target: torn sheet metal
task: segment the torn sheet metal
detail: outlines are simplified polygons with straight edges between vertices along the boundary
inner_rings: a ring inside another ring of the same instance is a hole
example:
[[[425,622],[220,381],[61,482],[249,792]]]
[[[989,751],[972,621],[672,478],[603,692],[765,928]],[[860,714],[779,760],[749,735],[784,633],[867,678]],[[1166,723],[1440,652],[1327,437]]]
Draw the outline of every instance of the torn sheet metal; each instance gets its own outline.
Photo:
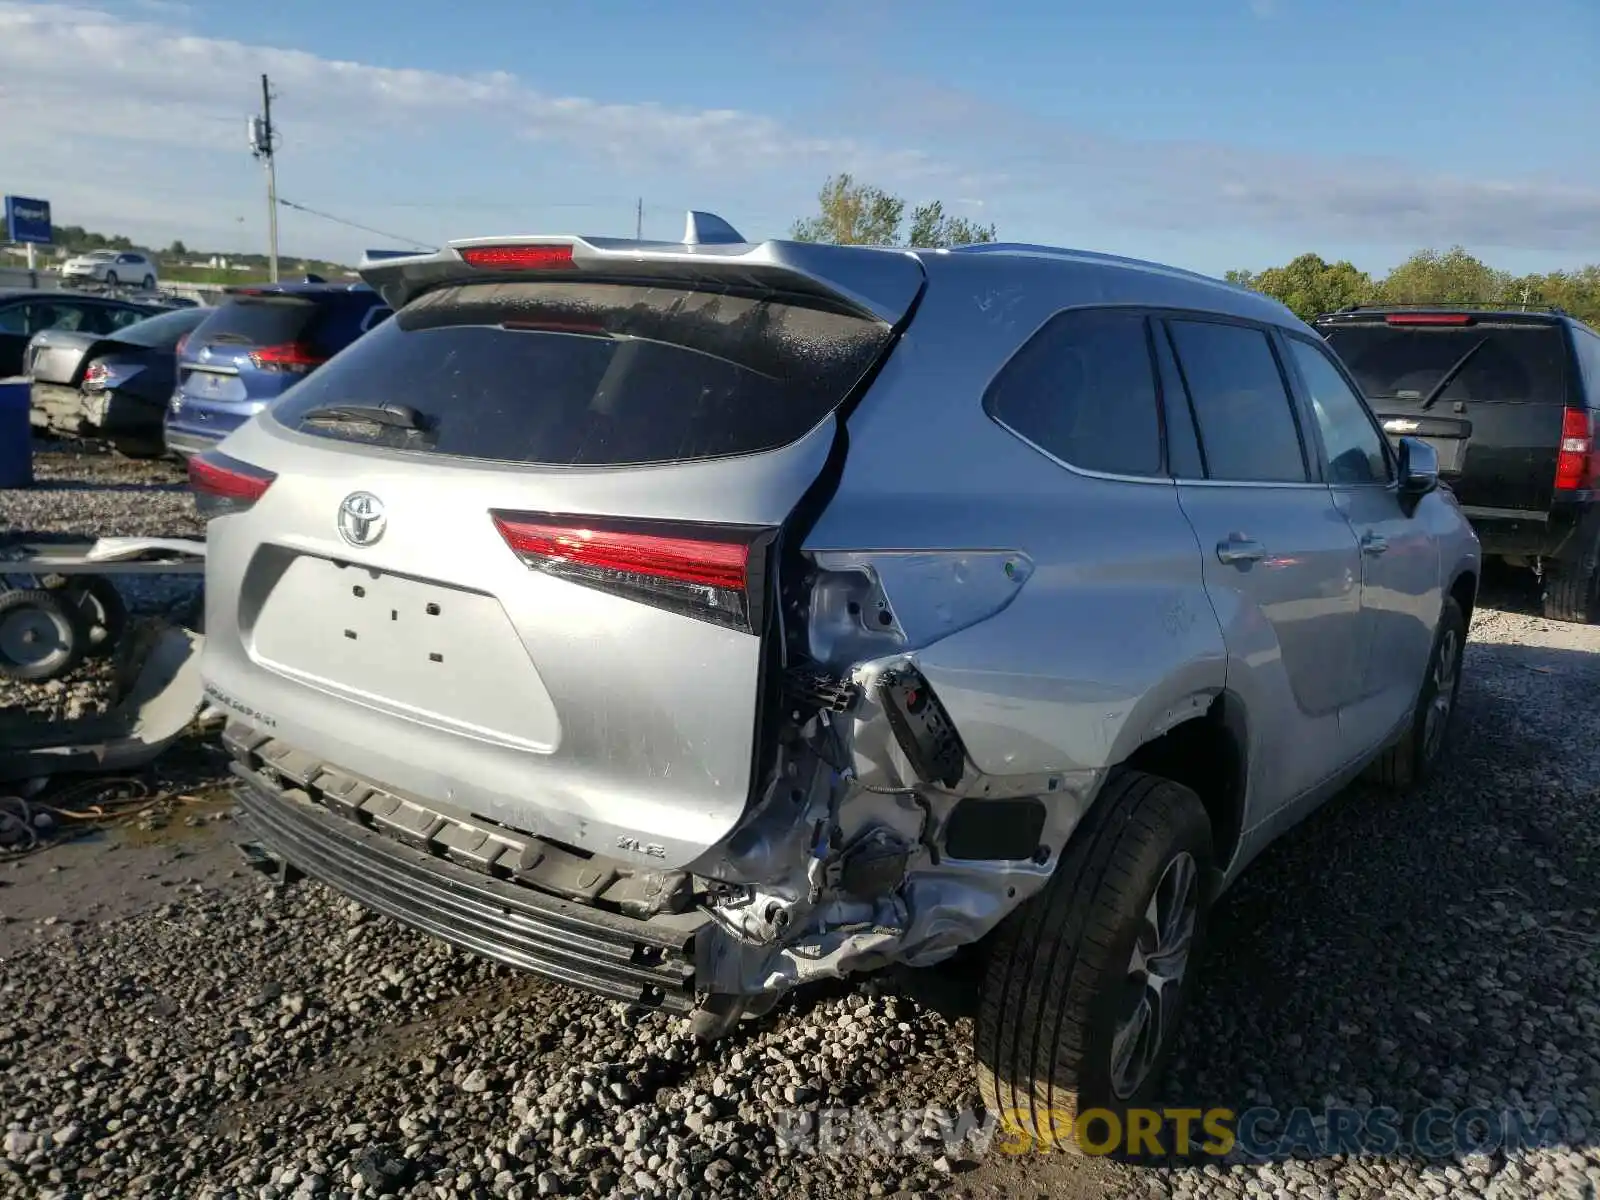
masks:
[[[125,771],[146,765],[177,739],[200,712],[204,702],[198,664],[204,637],[187,629],[168,626],[157,635],[130,690],[116,708],[105,714],[58,722],[22,722],[4,729],[0,754],[0,781],[30,779],[68,771]]]

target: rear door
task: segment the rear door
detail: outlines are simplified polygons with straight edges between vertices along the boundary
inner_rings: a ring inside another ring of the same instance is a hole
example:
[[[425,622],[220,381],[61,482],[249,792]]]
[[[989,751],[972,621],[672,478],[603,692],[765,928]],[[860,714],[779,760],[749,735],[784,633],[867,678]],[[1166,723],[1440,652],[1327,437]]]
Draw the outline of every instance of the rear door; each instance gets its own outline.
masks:
[[[353,343],[220,449],[278,476],[251,510],[211,522],[205,677],[225,703],[263,713],[280,739],[384,785],[602,854],[684,865],[733,828],[750,794],[772,606],[769,576],[774,533],[823,469],[834,440],[832,413],[891,344],[891,324],[840,303],[698,284],[500,280],[449,285],[423,295]]]
[[[1270,334],[1264,328],[1212,318],[1172,318],[1165,322],[1198,430],[1205,478],[1179,480],[1179,499],[1200,540],[1207,589],[1221,622],[1229,654],[1228,687],[1244,698],[1251,720],[1252,824],[1270,817],[1270,810],[1321,782],[1344,762],[1337,714],[1360,694],[1364,662],[1353,652],[1361,645],[1360,566],[1355,537],[1319,477]]]
[[[1433,444],[1439,454],[1441,471],[1469,514],[1511,516],[1545,513],[1552,503],[1564,408],[1569,392],[1567,347],[1560,325],[1547,319],[1519,319],[1513,314],[1406,312],[1343,318],[1322,327],[1329,343],[1349,369],[1391,438],[1416,435]]]

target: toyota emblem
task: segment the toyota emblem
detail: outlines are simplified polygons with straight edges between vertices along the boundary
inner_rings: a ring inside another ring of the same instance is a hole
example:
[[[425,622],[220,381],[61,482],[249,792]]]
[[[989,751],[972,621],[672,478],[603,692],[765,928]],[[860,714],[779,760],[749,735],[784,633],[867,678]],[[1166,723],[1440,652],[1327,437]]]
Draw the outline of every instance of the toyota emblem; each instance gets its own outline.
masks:
[[[345,541],[354,546],[371,546],[381,539],[386,527],[386,517],[383,502],[369,492],[353,492],[340,503],[337,522],[339,532]]]

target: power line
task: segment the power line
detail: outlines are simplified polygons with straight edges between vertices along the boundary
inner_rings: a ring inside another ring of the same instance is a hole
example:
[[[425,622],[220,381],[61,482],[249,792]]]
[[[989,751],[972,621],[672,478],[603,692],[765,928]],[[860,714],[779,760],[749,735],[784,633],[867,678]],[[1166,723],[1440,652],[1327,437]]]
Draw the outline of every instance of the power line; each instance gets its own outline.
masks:
[[[427,250],[432,250],[437,248],[422,241],[352,221],[279,197],[276,202],[282,206],[345,226]]]

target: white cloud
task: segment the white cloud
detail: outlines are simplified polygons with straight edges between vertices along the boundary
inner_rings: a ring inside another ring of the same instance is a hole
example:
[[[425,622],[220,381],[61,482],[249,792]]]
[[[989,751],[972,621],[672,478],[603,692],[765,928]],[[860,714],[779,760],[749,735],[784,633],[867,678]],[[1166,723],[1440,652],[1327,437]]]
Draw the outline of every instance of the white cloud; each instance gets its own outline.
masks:
[[[1415,162],[1279,153],[1219,143],[1165,142],[1088,130],[855,60],[844,75],[858,86],[812,128],[751,111],[553,95],[508,72],[466,74],[375,65],[186,32],[187,10],[179,0],[136,0],[114,12],[77,4],[0,0],[0,147],[4,189],[52,199],[57,224],[82,224],[147,240],[223,248],[259,247],[266,221],[261,175],[245,148],[247,117],[259,107],[259,74],[272,76],[284,140],[281,180],[285,197],[424,240],[484,232],[483,220],[522,220],[531,209],[581,208],[591,189],[624,196],[606,208],[605,228],[632,230],[632,195],[648,188],[652,202],[668,194],[728,202],[724,215],[775,235],[808,208],[824,176],[844,170],[919,202],[939,197],[1012,231],[1077,241],[1085,229],[1115,230],[1125,249],[1166,234],[1199,245],[1221,231],[1324,247],[1450,245],[1591,258],[1600,242],[1600,184],[1478,177],[1431,171]],[[374,239],[295,213],[283,213],[285,250],[351,259]],[[1261,14],[1281,8],[1280,0],[1252,0]],[[664,234],[668,218],[650,214],[649,224]],[[452,208],[437,196],[471,197]]]
[[[184,6],[165,0],[140,0],[150,18],[130,18],[88,6],[0,1],[0,98],[9,116],[0,126],[0,159],[23,168],[8,170],[8,186],[53,198],[57,221],[124,231],[151,239],[169,230],[193,243],[219,237],[238,244],[236,210],[257,214],[259,174],[251,170],[246,145],[247,118],[259,108],[254,83],[264,71],[272,80],[286,157],[292,152],[303,179],[334,171],[344,193],[364,174],[408,171],[400,141],[465,129],[550,144],[633,179],[661,170],[731,184],[778,172],[811,190],[828,171],[866,168],[875,179],[900,185],[943,173],[930,156],[914,150],[885,150],[851,138],[804,133],[768,116],[731,109],[694,109],[551,95],[504,71],[470,75],[368,64],[183,32]]]

